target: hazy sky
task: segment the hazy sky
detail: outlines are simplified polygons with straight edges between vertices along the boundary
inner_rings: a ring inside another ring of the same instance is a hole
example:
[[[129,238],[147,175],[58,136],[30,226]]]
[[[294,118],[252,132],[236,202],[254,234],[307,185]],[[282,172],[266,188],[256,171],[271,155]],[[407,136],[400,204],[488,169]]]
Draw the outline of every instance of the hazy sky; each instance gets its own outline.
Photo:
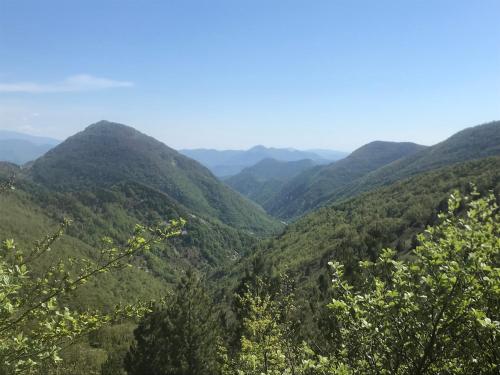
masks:
[[[407,140],[431,145],[463,128],[500,118],[500,0],[427,0],[405,0],[324,0],[230,0],[180,1],[0,0],[0,128],[63,138],[101,119],[125,123],[156,137],[173,147],[245,148],[257,144],[279,147],[353,149],[371,140]]]

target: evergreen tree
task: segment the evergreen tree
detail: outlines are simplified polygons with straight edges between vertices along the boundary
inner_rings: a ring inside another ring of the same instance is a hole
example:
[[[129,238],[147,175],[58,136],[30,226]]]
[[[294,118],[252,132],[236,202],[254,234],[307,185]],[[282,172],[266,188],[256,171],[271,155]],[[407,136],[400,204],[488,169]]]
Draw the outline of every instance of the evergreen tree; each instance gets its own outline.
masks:
[[[217,327],[212,303],[193,271],[188,271],[178,284],[173,295],[168,298],[164,307],[158,307],[144,318],[134,332],[136,341],[125,358],[125,367],[129,375],[206,375],[215,374],[217,369]]]

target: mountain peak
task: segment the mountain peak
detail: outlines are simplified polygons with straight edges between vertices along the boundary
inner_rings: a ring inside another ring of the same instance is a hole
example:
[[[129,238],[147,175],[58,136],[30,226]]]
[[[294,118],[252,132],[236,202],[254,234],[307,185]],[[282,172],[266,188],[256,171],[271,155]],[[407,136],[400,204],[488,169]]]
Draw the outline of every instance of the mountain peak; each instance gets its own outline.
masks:
[[[423,149],[427,147],[415,143],[409,142],[401,142],[383,141],[377,140],[364,145],[357,149],[352,152],[347,158],[362,157],[366,157],[370,158],[377,157],[387,157],[393,160],[397,159],[399,155],[404,156]]]
[[[106,189],[128,182],[135,182],[165,194],[193,212],[208,217],[215,217],[227,224],[239,228],[262,232],[267,231],[266,226],[272,228],[275,223],[260,209],[233,192],[214,177],[207,168],[172,149],[161,142],[126,125],[101,120],[69,138],[37,160],[30,169],[30,173],[34,180],[59,191],[91,191],[95,189]]]
[[[130,126],[119,123],[106,120],[101,120],[86,127],[81,133],[98,132],[106,132],[123,131],[131,133],[143,134],[134,128]]]

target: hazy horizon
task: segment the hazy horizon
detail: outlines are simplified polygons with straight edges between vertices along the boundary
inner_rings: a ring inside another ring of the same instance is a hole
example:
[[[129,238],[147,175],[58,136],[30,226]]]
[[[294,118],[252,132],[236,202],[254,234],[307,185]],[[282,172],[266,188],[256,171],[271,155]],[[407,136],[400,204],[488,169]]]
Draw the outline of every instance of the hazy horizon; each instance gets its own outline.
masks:
[[[226,148],[220,148],[208,146],[194,147],[175,147],[171,145],[163,139],[155,137],[159,141],[172,148],[180,151],[185,150],[189,150],[226,151],[247,151],[253,148],[260,147],[264,147],[270,149],[286,149],[302,151],[336,151],[344,153],[350,153],[360,147],[368,143],[379,141],[386,142],[405,142],[414,143],[425,146],[432,146],[445,140],[452,136],[456,133],[468,128],[497,121],[493,120],[487,122],[474,124],[460,129],[453,133],[447,135],[443,138],[431,144],[425,144],[416,142],[410,139],[404,140],[383,139],[379,138],[370,140],[351,149],[342,149],[330,147],[294,147],[285,145],[281,146],[266,144],[262,142],[239,148],[230,146]],[[62,142],[70,136],[82,131],[88,126],[101,121],[110,121],[108,120],[101,120],[85,126],[64,138],[60,138],[48,136],[34,132],[30,132],[22,129],[20,130],[5,128],[0,128],[0,132],[10,132],[43,138],[49,138],[57,141]],[[123,124],[134,128],[147,135],[153,136],[140,128],[129,124]]]

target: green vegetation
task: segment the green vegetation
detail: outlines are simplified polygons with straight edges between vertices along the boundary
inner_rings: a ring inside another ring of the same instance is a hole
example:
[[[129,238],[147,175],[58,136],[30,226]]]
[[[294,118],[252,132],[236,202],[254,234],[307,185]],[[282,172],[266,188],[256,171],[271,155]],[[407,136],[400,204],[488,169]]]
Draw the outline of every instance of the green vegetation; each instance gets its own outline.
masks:
[[[48,266],[56,259],[90,259],[97,260],[102,246],[101,238],[108,235],[97,229],[102,220],[96,215],[85,216],[89,221],[81,221],[82,215],[90,211],[75,211],[67,215],[68,211],[54,213],[49,207],[34,203],[35,197],[24,190],[23,183],[19,180],[15,180],[16,190],[6,194],[0,195],[0,227],[3,239],[14,238],[20,247],[28,248],[39,239],[44,237],[48,233],[54,233],[65,216],[73,220],[72,224],[61,239],[51,246],[51,252],[40,259],[33,265],[35,269],[41,269]],[[120,270],[111,274],[102,274],[77,290],[75,298],[77,306],[85,306],[89,308],[110,309],[116,304],[123,302],[131,302],[138,297],[151,298],[158,297],[165,288],[165,283],[151,274],[135,267],[130,269]],[[141,222],[135,219],[130,225],[123,225],[123,231],[109,231],[109,237],[119,244],[124,244],[136,224]],[[147,259],[152,258],[160,249],[171,247],[164,244],[158,244],[148,253],[133,259],[133,263],[139,266]],[[63,195],[57,202],[56,197],[54,205],[58,202],[64,206]],[[113,228],[113,224],[109,223],[103,229]],[[159,222],[151,222],[144,225],[155,225]],[[89,223],[95,223],[92,227]],[[132,300],[129,296],[135,296]],[[148,284],[148,288],[143,287]]]
[[[494,157],[443,168],[417,176],[343,202],[321,208],[290,225],[280,236],[267,242],[257,254],[263,257],[263,263],[276,274],[287,272],[302,280],[303,287],[316,285],[326,278],[326,265],[333,258],[345,263],[347,275],[355,276],[358,262],[365,259],[373,260],[378,257],[380,249],[392,246],[403,256],[414,247],[417,235],[423,231],[426,226],[436,222],[438,212],[445,208],[448,195],[455,189],[465,192],[470,191],[470,184],[474,183],[483,194],[491,189],[500,194],[500,157]],[[248,264],[249,260],[243,259],[239,266],[233,267],[228,271],[229,277],[237,277]]]
[[[349,373],[454,374],[496,374],[500,368],[500,215],[494,194],[478,200],[473,200],[478,193],[474,192],[464,200],[458,194],[452,195],[448,205],[448,212],[439,215],[439,224],[430,228],[418,237],[419,244],[412,253],[412,259],[408,262],[397,260],[395,250],[385,249],[375,262],[363,261],[363,285],[357,288],[346,282],[343,276],[343,267],[337,262],[332,263],[334,298],[329,305],[336,328],[333,335],[337,349],[329,357],[329,365]],[[465,207],[465,215],[458,214],[458,210]]]
[[[0,374],[26,373],[55,375],[198,374],[244,375],[389,374],[497,374],[500,366],[498,340],[500,332],[500,229],[498,201],[500,194],[500,156],[480,157],[498,153],[498,122],[467,130],[438,145],[423,149],[418,145],[375,142],[353,153],[349,158],[326,167],[310,167],[310,162],[285,163],[267,160],[231,179],[250,195],[272,202],[276,185],[307,175],[321,183],[305,195],[318,193],[319,201],[307,200],[309,207],[323,206],[296,220],[278,235],[270,236],[281,226],[253,204],[215,179],[208,170],[152,139],[126,126],[104,122],[93,125],[65,142],[27,168],[0,162],[0,370]]]
[[[293,289],[285,276],[278,281],[278,288],[273,288],[272,284],[263,282],[261,278],[256,278],[253,285],[243,285],[245,290],[235,296],[235,301],[239,306],[239,318],[241,322],[241,326],[237,333],[240,345],[234,345],[232,351],[221,348],[222,374],[293,374],[300,369],[305,357],[298,338],[299,322],[293,319],[295,312]]]
[[[282,189],[285,184],[300,173],[317,165],[313,160],[308,159],[296,161],[285,162],[272,159],[265,159],[251,167],[246,168],[238,174],[223,181],[234,189],[262,206],[266,206],[274,200],[277,193]]]
[[[193,271],[189,270],[176,286],[174,294],[166,299],[163,306],[159,306],[146,316],[134,332],[135,342],[126,356],[124,362],[127,373],[131,375],[148,375],[163,374],[182,375],[201,374],[212,375],[218,373],[217,350],[218,330],[214,307]]]
[[[58,224],[66,217],[73,219],[73,225],[66,229],[66,235],[51,246],[51,251],[38,258],[31,271],[33,275],[40,275],[56,261],[70,259],[98,262],[102,259],[102,238],[105,237],[122,246],[126,245],[129,235],[137,224],[154,227],[171,219],[185,218],[189,220],[179,237],[169,242],[155,243],[151,250],[131,259],[132,268],[119,269],[112,273],[100,273],[69,295],[62,295],[59,299],[60,305],[78,310],[97,309],[109,314],[114,313],[116,305],[163,297],[187,267],[195,267],[207,273],[214,267],[231,262],[251,251],[257,240],[249,231],[271,232],[280,226],[258,209],[212,177],[208,171],[194,162],[187,161],[205,176],[207,181],[197,181],[201,185],[220,192],[223,211],[232,223],[249,223],[245,231],[222,223],[220,219],[188,208],[168,194],[150,185],[132,169],[148,168],[152,174],[154,163],[150,161],[156,154],[135,158],[129,154],[130,159],[123,158],[122,170],[130,174],[116,180],[99,179],[99,162],[101,172],[116,177],[114,168],[106,159],[112,147],[90,148],[87,155],[76,137],[68,143],[80,151],[78,159],[67,153],[68,142],[63,143],[47,157],[56,163],[49,166],[41,158],[33,168],[22,169],[12,164],[0,163],[0,178],[10,183],[10,176],[16,175],[16,190],[0,196],[0,231],[2,239],[17,238],[19,248],[28,248],[40,238],[57,230]],[[123,343],[113,339],[107,344],[107,339],[98,335],[96,340],[79,342],[79,351],[87,353],[96,370],[122,368],[122,364],[113,363],[116,351],[124,351]],[[61,352],[65,365],[58,365],[57,371],[75,373],[80,360],[70,348]],[[111,125],[111,138],[124,131],[129,133],[139,148],[152,145],[144,142],[144,136],[129,128]],[[86,171],[89,183],[78,188],[75,171]],[[115,332],[118,337],[130,337],[131,329]],[[93,127],[95,131],[106,128],[109,124],[100,124]],[[149,162],[141,167],[128,161]],[[65,184],[55,184],[60,177]],[[57,159],[65,166],[60,169]],[[167,147],[159,144],[159,151]],[[112,164],[118,161],[111,158]],[[181,161],[187,158],[179,156]]]
[[[403,144],[384,142],[374,142],[364,146],[352,153],[349,157],[325,167],[305,172],[288,183],[278,195],[277,199],[269,205],[264,205],[265,209],[273,215],[286,219],[295,218],[311,210],[332,202],[337,202],[427,171],[453,164],[500,154],[500,122],[497,121],[463,130],[444,141],[431,147],[424,148],[413,144]]]
[[[59,192],[79,192],[103,188],[109,188],[124,182],[135,182],[159,191],[166,195],[173,201],[189,210],[194,214],[218,219],[222,222],[235,228],[262,234],[268,234],[280,228],[279,224],[268,216],[261,208],[237,194],[219,181],[204,167],[154,139],[124,125],[102,121],[69,138],[36,161],[27,173],[34,181]]]
[[[140,305],[116,306],[111,314],[105,314],[87,309],[83,311],[71,310],[67,307],[62,308],[59,303],[61,299],[97,275],[125,267],[137,253],[149,250],[156,244],[181,233],[183,221],[173,221],[162,227],[151,228],[136,226],[133,237],[129,238],[124,246],[117,245],[109,238],[105,239],[97,261],[82,257],[65,261],[61,258],[55,261],[43,262],[49,257],[54,243],[61,237],[70,221],[64,221],[54,233],[46,236],[37,241],[29,248],[20,247],[13,239],[4,239],[0,251],[0,371],[8,373],[30,373],[42,366],[60,361],[59,353],[64,345],[72,342],[79,337],[115,321],[142,315],[148,306]],[[2,193],[12,187],[10,182],[1,186]]]
[[[403,157],[416,153],[425,147],[411,143],[401,143],[376,141],[368,144],[356,150],[344,159],[325,166],[320,166],[303,172],[286,184],[273,200],[264,205],[264,208],[275,216],[290,219],[298,216],[325,203],[331,194],[347,185],[351,182],[383,166]]]
[[[333,201],[338,201],[409,177],[445,166],[470,160],[483,158],[495,155],[500,155],[500,120],[466,129],[457,133],[446,140],[422,151],[396,161],[369,174],[332,193],[328,200]]]
[[[449,198],[447,212],[439,214],[437,223],[418,236],[417,245],[406,259],[400,259],[395,250],[384,249],[374,261],[365,260],[360,262],[359,282],[351,283],[345,276],[344,267],[338,260],[330,263],[332,278],[331,296],[327,305],[322,307],[328,324],[321,326],[324,342],[318,341],[318,337],[300,335],[310,331],[297,314],[296,298],[286,278],[282,278],[277,291],[275,287],[257,277],[253,284],[247,284],[246,291],[235,296],[242,324],[239,336],[239,345],[228,346],[220,345],[218,358],[221,374],[256,375],[289,375],[409,374],[497,374],[500,366],[499,336],[500,332],[500,216],[497,198],[491,192],[483,198],[478,198],[479,193],[474,189],[470,195],[463,199],[457,191]],[[144,323],[149,345],[140,338],[138,342],[145,351],[140,358],[149,358],[148,365],[158,356],[148,357],[147,347],[155,347],[156,340],[175,340],[176,335],[166,335],[156,330],[172,320],[145,319]],[[178,352],[178,347],[164,345],[163,359]],[[141,373],[157,374],[152,370],[147,370]],[[194,369],[190,374],[203,374]],[[173,371],[164,373],[186,373]]]

